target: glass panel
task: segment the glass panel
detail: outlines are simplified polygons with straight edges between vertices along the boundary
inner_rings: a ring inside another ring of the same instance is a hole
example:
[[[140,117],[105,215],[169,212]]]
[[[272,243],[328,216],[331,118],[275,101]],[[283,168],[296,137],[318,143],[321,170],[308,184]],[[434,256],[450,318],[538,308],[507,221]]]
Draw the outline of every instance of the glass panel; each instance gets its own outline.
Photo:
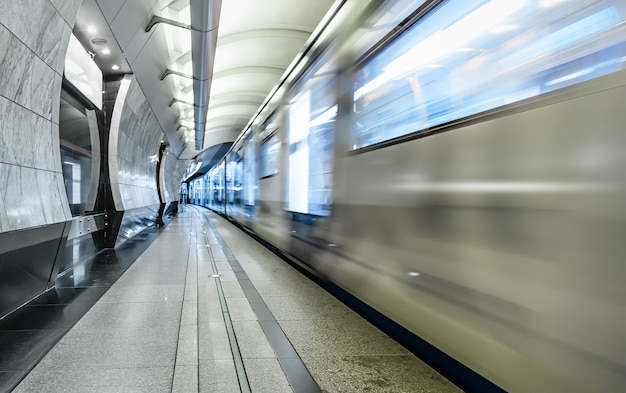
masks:
[[[245,147],[244,164],[244,190],[245,194],[244,199],[244,204],[248,206],[254,206],[255,204],[257,188],[257,163],[255,143],[252,142],[252,138],[248,137],[244,143]]]
[[[73,105],[62,97],[60,104],[59,132],[60,138],[60,151],[65,188],[72,215],[77,216],[84,215],[91,183],[91,176],[92,156],[90,131],[85,108]]]
[[[238,152],[234,152],[229,156],[229,160],[227,168],[227,185],[228,199],[229,215],[237,213],[241,213],[242,209],[241,209],[243,202],[243,158]]]
[[[332,168],[334,152],[334,141],[335,123],[337,115],[336,92],[334,85],[336,78],[334,62],[326,56],[321,58],[311,70],[299,83],[298,89],[291,99],[288,113],[289,163],[287,208],[291,211],[322,216],[330,215],[332,180]]]
[[[260,177],[263,178],[277,174],[279,170],[279,156],[281,144],[277,132],[273,136],[261,144],[260,149]],[[260,132],[261,136],[270,134],[278,129],[276,122],[276,116],[272,116],[262,125]]]
[[[626,50],[626,28],[624,22],[624,6],[622,1],[567,0],[512,1],[508,0],[476,1],[446,0],[369,60],[356,74],[354,90],[354,107],[353,148],[357,149],[451,121],[624,69]]]

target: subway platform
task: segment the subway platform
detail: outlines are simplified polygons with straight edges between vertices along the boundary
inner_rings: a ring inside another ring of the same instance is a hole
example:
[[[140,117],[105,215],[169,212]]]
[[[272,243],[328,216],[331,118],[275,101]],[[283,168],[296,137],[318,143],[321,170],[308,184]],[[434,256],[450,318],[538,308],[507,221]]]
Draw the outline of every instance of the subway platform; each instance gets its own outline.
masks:
[[[309,392],[461,392],[457,387],[301,273],[221,217],[202,208],[186,206],[154,239],[130,266],[120,267],[125,272],[113,282],[92,279],[92,286],[82,292],[84,298],[100,297],[93,305],[79,301],[69,304],[57,304],[64,326],[38,326],[35,342],[50,343],[50,349],[29,372],[11,369],[8,359],[1,361],[0,375],[13,378],[16,393],[37,392],[218,392],[298,393]],[[78,265],[67,279],[87,272]],[[32,331],[13,326],[13,332]],[[72,320],[72,309],[81,316]],[[3,334],[9,330],[4,320]]]

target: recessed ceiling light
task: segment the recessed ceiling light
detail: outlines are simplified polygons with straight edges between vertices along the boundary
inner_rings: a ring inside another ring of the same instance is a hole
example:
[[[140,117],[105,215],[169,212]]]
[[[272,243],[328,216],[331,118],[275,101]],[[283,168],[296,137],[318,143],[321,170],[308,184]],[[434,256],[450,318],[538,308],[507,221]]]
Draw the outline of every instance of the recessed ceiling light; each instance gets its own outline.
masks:
[[[92,34],[97,32],[97,30],[95,26],[91,25],[90,24],[87,28],[87,31]]]
[[[111,53],[110,49],[109,48],[106,48],[102,49],[101,53],[105,55],[107,55]]]
[[[117,65],[113,65],[111,68],[114,70],[118,70],[121,68]]]
[[[108,41],[106,39],[102,38],[95,38],[91,40],[92,44],[97,45],[104,45],[108,43]]]

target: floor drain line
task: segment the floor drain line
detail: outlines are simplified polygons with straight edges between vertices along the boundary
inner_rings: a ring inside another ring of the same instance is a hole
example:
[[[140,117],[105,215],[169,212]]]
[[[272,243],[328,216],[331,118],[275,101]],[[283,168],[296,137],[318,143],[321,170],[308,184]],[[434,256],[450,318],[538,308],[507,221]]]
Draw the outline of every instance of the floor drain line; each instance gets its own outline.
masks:
[[[321,393],[321,390],[313,378],[280,326],[271,313],[269,309],[230,249],[218,231],[213,225],[207,216],[203,214],[204,222],[212,231],[231,267],[236,274],[236,278],[241,285],[248,300],[254,299],[255,303],[255,307],[253,310],[259,319],[259,323],[270,345],[277,356],[277,360],[294,392],[299,393]],[[244,282],[248,282],[244,288]]]
[[[213,273],[208,277],[215,278],[216,285],[221,308],[233,357],[237,376],[240,387],[241,393],[251,393],[251,389],[249,383],[243,362],[242,356],[238,345],[232,321],[230,315],[221,283],[220,277],[223,277],[218,272],[214,256],[210,247],[208,250],[211,262]],[[205,241],[208,245],[208,239],[205,232]]]

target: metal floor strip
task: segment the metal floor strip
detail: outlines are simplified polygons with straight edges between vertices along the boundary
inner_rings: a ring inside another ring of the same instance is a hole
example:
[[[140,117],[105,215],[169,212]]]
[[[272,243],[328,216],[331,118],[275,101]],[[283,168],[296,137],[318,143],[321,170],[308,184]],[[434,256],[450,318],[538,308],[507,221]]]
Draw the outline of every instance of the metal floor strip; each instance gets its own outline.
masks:
[[[240,264],[217,230],[215,228],[206,214],[201,214],[207,224],[213,233],[221,247],[243,291],[251,306],[270,345],[273,349],[276,355],[278,361],[290,385],[295,393],[321,393],[321,390],[300,358],[276,320]],[[212,263],[214,263],[213,258],[211,253]],[[215,266],[213,271],[217,272]],[[220,302],[222,298],[220,293]]]
[[[233,324],[230,315],[226,301],[220,278],[221,276],[218,271],[215,259],[211,248],[209,246],[208,251],[210,257],[213,274],[211,275],[215,280],[220,304],[232,354],[234,362],[241,393],[251,393],[251,390],[245,369],[242,356],[237,341]],[[204,217],[211,230],[217,235],[216,232],[205,217]],[[206,245],[210,244],[209,240],[205,232],[204,236]],[[201,218],[204,216],[195,211]]]

